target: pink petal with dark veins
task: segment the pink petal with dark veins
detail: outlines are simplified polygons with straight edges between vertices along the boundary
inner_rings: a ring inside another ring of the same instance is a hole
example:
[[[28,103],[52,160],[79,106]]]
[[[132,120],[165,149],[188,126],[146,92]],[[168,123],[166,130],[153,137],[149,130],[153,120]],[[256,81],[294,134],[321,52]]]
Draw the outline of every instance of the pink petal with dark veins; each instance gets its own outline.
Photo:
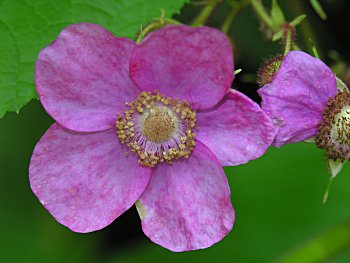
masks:
[[[142,167],[138,164],[137,159],[134,155],[126,156],[126,149],[119,142],[113,129],[99,133],[89,134],[76,134],[66,131],[59,124],[54,124],[45,134],[35,147],[30,164],[29,173],[31,188],[40,201],[45,207],[60,223],[77,232],[89,232],[101,229],[108,225],[133,205],[147,187],[151,174],[151,170]]]
[[[205,144],[217,156],[222,166],[229,166],[242,164],[254,159],[258,158],[265,153],[266,149],[270,146],[276,134],[277,130],[273,125],[271,120],[261,109],[256,103],[238,91],[230,90],[221,102],[216,106],[209,110],[197,112],[197,121],[198,129],[196,139]]]
[[[105,130],[115,126],[116,112],[123,113],[125,102],[133,101],[139,92],[133,85],[128,75],[130,55],[135,45],[131,40],[124,38],[117,38],[101,26],[85,23],[71,25],[63,30],[54,42],[49,46],[41,51],[36,63],[35,81],[40,100],[47,112],[61,125],[71,130],[82,132],[88,132]]]
[[[130,75],[135,84],[142,90],[149,91],[159,90],[163,94],[175,98],[188,100],[193,108],[198,109],[205,109],[216,105],[222,98],[229,88],[234,78],[233,69],[233,57],[231,45],[225,34],[216,29],[205,27],[201,27],[195,28],[187,26],[167,26],[151,34],[137,47],[133,51],[130,64]]]
[[[198,142],[190,158],[176,161],[172,165],[166,164],[158,165],[152,176],[149,186],[136,204],[142,221],[142,227],[145,234],[154,242],[166,248],[176,252],[206,248],[221,240],[229,233],[232,228],[235,216],[234,212],[230,199],[230,189],[224,172],[219,162],[212,152],[202,144]]]

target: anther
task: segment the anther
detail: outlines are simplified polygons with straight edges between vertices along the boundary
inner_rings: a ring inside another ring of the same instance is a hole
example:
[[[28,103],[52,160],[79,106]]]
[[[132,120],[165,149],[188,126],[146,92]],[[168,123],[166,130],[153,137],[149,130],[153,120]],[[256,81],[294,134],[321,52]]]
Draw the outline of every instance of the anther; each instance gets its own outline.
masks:
[[[346,92],[339,92],[334,98],[330,98],[327,106],[323,114],[323,121],[319,124],[318,131],[315,138],[315,142],[318,147],[326,150],[327,157],[335,161],[339,160],[340,161],[350,160],[350,93]]]
[[[196,112],[191,109],[187,101],[180,101],[169,97],[165,97],[157,91],[155,93],[147,92],[142,92],[134,102],[125,104],[130,108],[124,112],[124,116],[118,116],[116,124],[117,134],[121,143],[126,145],[139,156],[139,161],[142,165],[152,167],[160,163],[166,162],[170,164],[175,160],[183,157],[188,159],[195,146],[194,138],[196,135],[194,131],[196,127]]]

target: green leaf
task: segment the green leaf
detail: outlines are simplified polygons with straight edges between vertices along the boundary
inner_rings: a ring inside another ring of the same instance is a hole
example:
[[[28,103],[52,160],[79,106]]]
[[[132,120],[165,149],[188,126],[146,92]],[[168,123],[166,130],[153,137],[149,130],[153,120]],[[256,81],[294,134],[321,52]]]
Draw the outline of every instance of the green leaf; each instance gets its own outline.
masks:
[[[289,23],[293,26],[296,26],[302,22],[307,16],[305,14],[301,14],[303,15],[300,15],[297,17],[292,21]]]
[[[285,23],[285,18],[283,12],[280,7],[277,1],[278,0],[272,0],[271,15],[272,20],[275,30],[279,30],[281,26]]]
[[[320,56],[314,43],[310,40],[313,53],[314,57],[318,58],[319,60],[320,58]]]
[[[326,20],[327,18],[327,16],[324,10],[318,0],[310,0],[310,2],[312,6],[315,11],[320,17],[322,20]]]
[[[48,0],[0,0],[0,115],[0,119],[8,111],[14,111],[18,113],[21,107],[37,96],[34,83],[34,64],[39,51],[52,42],[63,28],[73,23],[88,22],[100,24],[116,35],[132,38],[136,35],[140,28],[151,20],[160,17],[162,9],[168,18],[179,12],[180,8],[189,0],[65,0],[56,1]]]

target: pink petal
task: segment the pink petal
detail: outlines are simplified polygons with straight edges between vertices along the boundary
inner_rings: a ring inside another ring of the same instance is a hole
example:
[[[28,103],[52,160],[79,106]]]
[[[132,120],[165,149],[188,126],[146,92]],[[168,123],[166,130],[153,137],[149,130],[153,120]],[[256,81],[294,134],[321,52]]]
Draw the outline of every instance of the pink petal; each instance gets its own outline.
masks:
[[[330,69],[320,60],[300,51],[293,51],[288,53],[272,83],[265,86],[258,91],[262,99],[262,109],[273,119],[275,126],[280,129],[273,143],[274,146],[279,147],[285,144],[302,141],[315,135],[317,131],[317,125],[322,119],[322,114],[327,104],[329,97],[333,97],[337,93],[336,78]]]
[[[133,51],[130,64],[130,75],[135,84],[142,90],[150,91],[159,90],[161,93],[175,98],[188,100],[193,108],[198,109],[204,109],[216,105],[222,98],[229,88],[233,80],[233,58],[231,46],[226,36],[218,30],[206,27],[195,28],[187,26],[167,26],[151,34],[137,47]]]
[[[71,130],[84,132],[99,131],[111,128],[115,125],[116,113],[124,111],[125,102],[133,101],[138,92],[130,80],[128,75],[130,54],[135,45],[132,41],[124,38],[116,38],[112,34],[102,27],[94,24],[81,23],[70,26],[63,30],[56,40],[41,52],[36,63],[36,69],[35,80],[40,100],[47,112],[58,122],[63,126]]]
[[[108,225],[120,215],[134,204],[146,187],[150,179],[151,170],[140,167],[137,162],[137,158],[133,155],[126,156],[126,151],[119,142],[113,129],[95,134],[77,134],[69,133],[56,123],[44,135],[34,149],[29,170],[30,183],[33,191],[43,205],[60,223],[77,232],[89,232],[98,230]]]
[[[242,164],[259,157],[264,154],[266,150],[271,144],[276,134],[276,130],[271,120],[261,109],[256,103],[238,91],[231,90],[219,104],[212,109],[198,112],[197,117],[198,130],[196,139],[205,144],[218,158],[222,166],[229,166]]]
[[[208,247],[221,240],[229,233],[232,228],[234,220],[234,211],[230,199],[230,189],[224,172],[220,164],[212,152],[202,144],[198,142],[192,154],[189,159],[181,161],[175,161],[173,165],[165,164],[157,166],[153,174],[149,186],[136,204],[142,221],[143,232],[154,242],[166,248],[176,252],[199,249]]]

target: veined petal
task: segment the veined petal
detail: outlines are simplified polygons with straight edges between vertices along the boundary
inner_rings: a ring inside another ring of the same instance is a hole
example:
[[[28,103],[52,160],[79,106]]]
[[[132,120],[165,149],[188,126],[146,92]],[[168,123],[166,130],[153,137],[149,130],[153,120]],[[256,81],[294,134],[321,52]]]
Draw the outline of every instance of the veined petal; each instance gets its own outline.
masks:
[[[136,204],[142,221],[142,227],[145,234],[154,242],[166,248],[176,252],[206,248],[223,239],[231,230],[235,217],[233,208],[230,199],[230,189],[224,172],[219,162],[212,152],[199,141],[189,159],[176,161],[171,165],[168,164],[158,165],[153,174],[149,185],[139,200]]]
[[[77,232],[89,232],[98,230],[108,225],[124,212],[131,207],[143,192],[150,179],[151,170],[141,167],[137,162],[137,158],[133,155],[126,156],[125,150],[116,137],[115,130],[110,130],[93,134],[76,134],[68,132],[59,125],[55,123],[45,134],[35,147],[30,164],[29,173],[31,188],[40,201],[45,207],[60,223]]]
[[[234,77],[233,70],[233,57],[231,45],[228,40],[225,34],[218,30],[206,27],[201,27],[195,28],[187,26],[167,26],[151,34],[137,47],[133,51],[130,64],[130,75],[135,84],[142,90],[149,91],[159,90],[163,94],[180,99],[184,99],[190,102],[191,107],[195,109],[205,109],[216,105],[222,98],[230,87]]]
[[[242,164],[254,159],[258,158],[265,153],[266,149],[270,146],[276,134],[277,130],[273,125],[271,120],[261,109],[256,103],[238,91],[230,90],[221,102],[213,108],[205,111],[197,111],[197,118],[198,130],[196,138],[207,146],[217,156],[222,166],[229,166]]]
[[[91,132],[109,129],[115,125],[117,111],[123,113],[125,102],[132,101],[136,98],[138,91],[133,85],[128,75],[130,54],[135,45],[131,40],[124,38],[117,38],[101,26],[85,23],[71,25],[63,30],[52,44],[40,52],[36,64],[35,81],[40,100],[47,112],[59,123],[68,129],[80,132]]]

